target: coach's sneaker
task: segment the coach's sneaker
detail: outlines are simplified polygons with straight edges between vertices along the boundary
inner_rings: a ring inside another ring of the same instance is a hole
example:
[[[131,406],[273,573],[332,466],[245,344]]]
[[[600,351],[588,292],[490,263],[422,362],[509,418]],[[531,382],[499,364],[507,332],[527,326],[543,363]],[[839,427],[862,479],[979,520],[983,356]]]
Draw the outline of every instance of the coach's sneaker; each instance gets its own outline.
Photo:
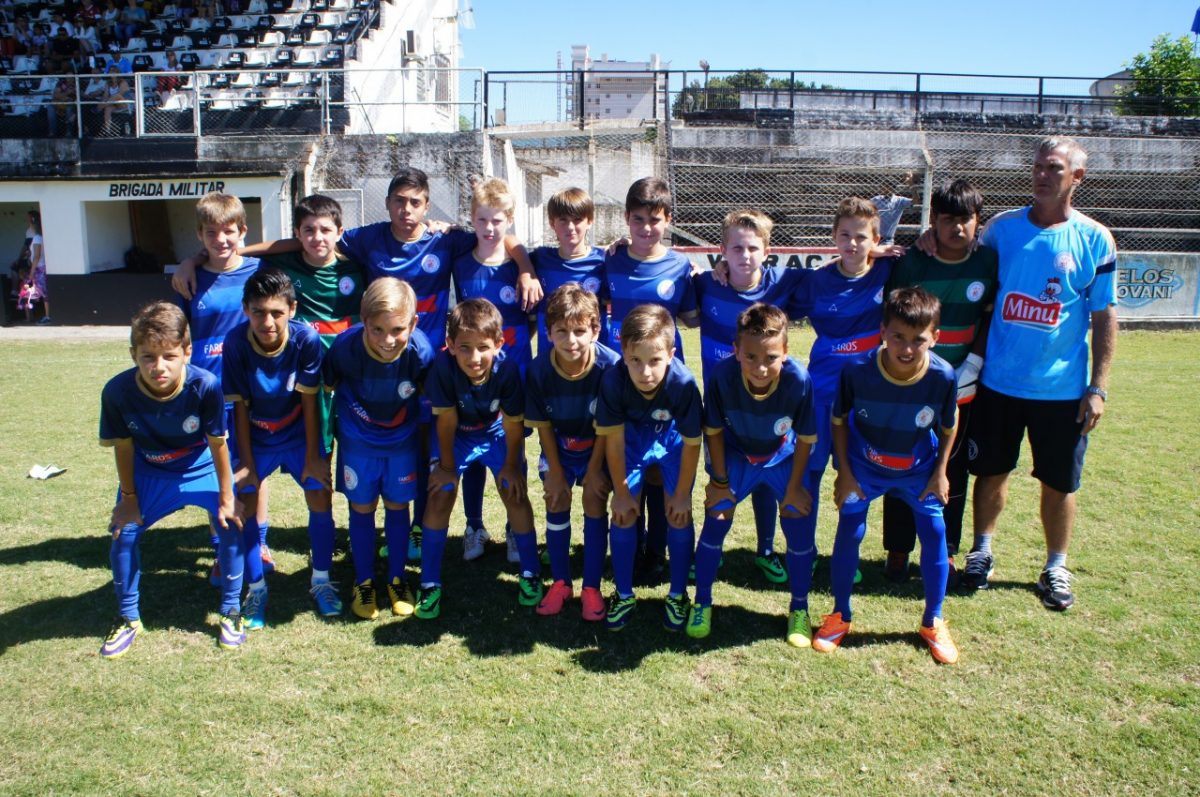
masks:
[[[941,617],[935,617],[931,627],[921,626],[919,630],[920,636],[929,648],[933,658],[939,663],[948,665],[956,663],[959,657],[959,651],[949,632],[947,623]]]
[[[487,529],[481,525],[477,528],[467,525],[464,530],[463,555],[464,561],[472,561],[478,559],[484,555],[486,543],[491,539]]]
[[[375,592],[372,579],[367,579],[354,586],[352,604],[351,608],[353,613],[362,619],[371,620],[377,619],[379,613],[376,601]]]
[[[419,619],[430,620],[437,618],[440,614],[440,604],[442,597],[442,588],[440,585],[420,586],[414,612]]]
[[[812,646],[812,634],[811,623],[808,611],[804,609],[796,609],[789,613],[786,641],[788,645],[798,648],[807,648]]]
[[[538,605],[544,597],[544,586],[539,575],[527,575],[523,572],[518,579],[518,604],[525,607],[533,607]]]
[[[394,577],[387,587],[389,601],[393,615],[399,617],[407,617],[413,615],[415,608],[415,601],[409,585],[399,577]]]
[[[274,572],[276,565],[271,552],[266,544],[260,544],[260,556],[264,574]]]
[[[244,621],[242,615],[235,610],[220,616],[218,625],[219,629],[218,644],[223,649],[235,649],[241,646],[246,640],[246,634]]]
[[[959,583],[962,588],[972,590],[986,589],[988,585],[988,580],[994,572],[994,559],[991,553],[983,551],[969,551],[965,558],[965,567],[960,577]]]
[[[1044,569],[1041,574],[1035,586],[1044,606],[1049,609],[1059,611],[1065,611],[1073,605],[1074,600],[1071,585],[1072,574],[1063,565]]]
[[[561,612],[566,602],[574,597],[573,587],[562,580],[556,580],[546,592],[545,596],[537,606],[535,610],[537,614],[544,616],[556,615]]]
[[[837,649],[843,642],[851,627],[851,623],[843,621],[841,613],[836,612],[825,616],[821,627],[811,639],[811,644],[814,649],[820,652],[831,652]]]
[[[636,609],[637,602],[635,596],[622,597],[618,593],[614,593],[608,602],[605,620],[606,628],[611,631],[619,631],[627,625],[632,614]]]
[[[688,622],[690,611],[690,603],[687,593],[676,596],[668,595],[664,602],[664,612],[663,625],[667,630],[675,632],[683,630]]]
[[[310,593],[316,605],[316,611],[319,616],[326,617],[335,617],[340,616],[343,610],[343,604],[338,595],[335,583],[327,580],[312,582],[310,589]]]
[[[103,658],[110,659],[118,658],[127,653],[138,634],[142,632],[143,626],[140,620],[118,617],[114,622],[112,628],[106,637],[100,650],[100,654]]]
[[[708,637],[711,631],[711,624],[712,606],[693,605],[691,609],[690,617],[686,629],[687,636],[698,639]]]
[[[243,603],[242,613],[246,630],[262,630],[265,626],[265,611],[267,603],[267,590],[265,585],[260,589],[248,589],[246,597]]]
[[[783,563],[778,555],[771,550],[763,554],[755,556],[754,563],[768,582],[774,584],[782,584],[788,582],[788,576]]]
[[[407,558],[409,562],[419,562],[421,558],[422,534],[422,527],[418,524],[413,524],[410,530],[407,551]]]
[[[507,562],[511,564],[519,564],[521,560],[517,544],[516,537],[512,532],[506,529],[506,539],[507,555],[506,553]]]
[[[581,592],[582,619],[589,622],[598,622],[604,620],[606,615],[605,603],[599,589],[594,587],[584,587]]]

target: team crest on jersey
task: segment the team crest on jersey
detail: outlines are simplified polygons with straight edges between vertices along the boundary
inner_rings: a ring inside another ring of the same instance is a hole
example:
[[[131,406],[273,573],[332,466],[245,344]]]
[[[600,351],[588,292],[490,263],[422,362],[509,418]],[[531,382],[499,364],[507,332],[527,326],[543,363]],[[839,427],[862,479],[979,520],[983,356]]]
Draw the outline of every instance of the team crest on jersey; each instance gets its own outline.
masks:
[[[190,415],[182,422],[182,428],[184,432],[190,434],[196,432],[200,426],[200,419],[195,415]]]
[[[978,456],[978,447],[974,440],[968,437],[967,444],[967,452],[969,461],[975,461]]]
[[[436,255],[428,254],[422,258],[420,266],[423,271],[431,274],[436,272],[440,266],[440,260]]]
[[[135,421],[130,420],[127,424],[127,428],[132,432],[138,431],[139,427]]]
[[[343,468],[343,480],[347,489],[354,490],[358,485],[358,475],[352,467],[345,465]]]
[[[773,430],[775,435],[781,437],[787,434],[792,428],[792,419],[788,417],[781,417],[774,423]]]
[[[986,289],[984,284],[980,281],[974,281],[967,286],[966,292],[966,296],[969,301],[976,302],[982,298]]]
[[[600,280],[594,277],[588,277],[582,283],[584,288],[593,293],[598,293],[601,285]]]
[[[500,405],[500,399],[493,399],[489,407],[489,411],[494,413],[499,409]]]
[[[884,291],[883,287],[880,287],[874,297],[874,302],[877,304],[882,304],[884,299]]]
[[[661,421],[663,422],[671,420],[671,414],[669,410],[660,408],[655,410],[651,414],[651,418],[656,421]]]
[[[499,290],[499,297],[501,301],[507,304],[513,304],[516,300],[516,292],[514,288],[506,285]]]
[[[673,296],[675,292],[675,286],[673,281],[664,279],[657,284],[656,288],[656,292],[659,297],[664,300],[670,300]]]
[[[406,400],[414,394],[416,390],[415,385],[410,381],[406,380],[401,382],[398,388],[398,395],[402,400]]]
[[[926,405],[919,410],[915,417],[915,422],[918,428],[927,428],[932,424],[936,416],[932,407]]]
[[[1055,258],[1054,265],[1054,269],[1061,274],[1065,275],[1069,275],[1075,271],[1076,267],[1076,262],[1072,253],[1068,251],[1064,251],[1059,253]]]
[[[293,371],[293,373],[289,374],[286,386],[286,392],[290,393],[295,390],[296,382],[296,375]]]
[[[348,296],[355,290],[355,282],[353,278],[348,276],[343,276],[338,283],[338,290],[341,295]]]

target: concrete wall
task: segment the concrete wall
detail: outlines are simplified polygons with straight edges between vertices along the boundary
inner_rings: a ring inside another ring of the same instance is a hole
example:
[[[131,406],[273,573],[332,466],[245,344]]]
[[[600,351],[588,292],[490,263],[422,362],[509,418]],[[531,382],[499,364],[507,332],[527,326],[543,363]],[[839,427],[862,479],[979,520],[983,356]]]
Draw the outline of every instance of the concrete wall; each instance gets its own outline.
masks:
[[[87,265],[92,273],[124,268],[124,254],[132,245],[131,226],[126,202],[100,201],[84,202],[85,238],[87,250]],[[48,271],[51,266],[48,260]]]

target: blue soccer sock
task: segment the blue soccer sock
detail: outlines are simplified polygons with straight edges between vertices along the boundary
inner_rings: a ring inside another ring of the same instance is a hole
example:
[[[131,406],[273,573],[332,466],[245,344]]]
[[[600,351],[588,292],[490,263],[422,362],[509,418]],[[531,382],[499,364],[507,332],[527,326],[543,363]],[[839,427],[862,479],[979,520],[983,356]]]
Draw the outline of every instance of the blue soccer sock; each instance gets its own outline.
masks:
[[[241,593],[243,582],[243,555],[242,546],[243,532],[230,523],[226,528],[218,528],[219,543],[218,556],[222,574],[221,598],[220,613],[225,614],[232,612],[240,612],[241,604]]]
[[[712,606],[712,589],[720,563],[724,541],[732,525],[732,515],[728,515],[725,519],[716,519],[710,515],[706,515],[695,554],[695,604],[702,606]],[[671,558],[674,560],[674,550]]]
[[[396,578],[404,578],[404,569],[407,558],[408,535],[411,529],[411,522],[409,514],[409,508],[406,503],[399,509],[385,508],[385,522],[384,526],[386,543],[388,547],[388,575],[389,583]]]
[[[670,584],[669,595],[673,597],[685,594],[692,561],[692,557],[695,546],[695,532],[693,524],[689,523],[685,528],[668,527],[667,534],[667,542],[670,560],[669,564]]]
[[[541,564],[537,549],[536,536],[532,530],[522,532],[514,529],[513,533],[518,551],[522,573],[526,577],[535,577],[539,575]]]
[[[646,535],[645,548],[646,552],[657,556],[659,560],[664,559],[668,546],[668,527],[665,508],[665,493],[663,485],[643,484],[643,499],[645,510]]]
[[[259,542],[260,546],[267,547],[267,537],[270,526],[268,521],[264,520],[259,526]]]
[[[246,584],[254,584],[262,580],[264,576],[263,564],[261,557],[261,528],[253,517],[244,519],[242,534],[242,542],[244,565],[243,576]]]
[[[441,572],[444,550],[446,543],[448,532],[446,528],[435,529],[426,527],[423,531],[421,554],[421,573],[420,580],[421,586],[440,586],[442,582],[442,576]]]
[[[483,496],[486,483],[487,471],[482,462],[476,461],[467,467],[463,473],[461,483],[462,503],[467,525],[477,529],[483,526]]]
[[[554,581],[562,580],[569,586],[572,582],[570,575],[570,558],[571,518],[570,511],[555,512],[547,511],[546,518],[546,546],[549,553],[551,574]]]
[[[780,522],[787,546],[786,554],[791,600],[789,611],[808,610],[808,595],[811,589],[812,573],[812,564],[816,555],[815,536],[816,521],[815,514],[811,513],[805,517],[795,517],[781,516]]]
[[[756,553],[760,556],[765,556],[774,551],[774,541],[778,510],[778,503],[771,489],[767,484],[763,483],[751,492],[751,502],[754,516],[757,539]]]
[[[941,617],[949,567],[945,541],[945,524],[942,515],[931,516],[914,512],[915,527],[921,544],[920,566],[925,597],[925,607],[922,622],[923,626],[928,627],[932,626],[934,618]]]
[[[629,597],[634,595],[633,584],[633,570],[636,551],[636,531],[634,526],[620,526],[612,525],[610,532],[610,541],[613,575],[617,594],[621,597]]]
[[[308,529],[310,541],[312,565],[313,570],[327,572],[331,570],[335,539],[335,528],[332,510],[321,512],[310,511]]]
[[[349,520],[349,534],[351,553],[355,574],[355,584],[374,578],[376,529],[374,512],[359,512],[351,509]]]
[[[852,616],[850,602],[854,577],[859,561],[859,548],[865,534],[867,515],[865,511],[852,514],[840,513],[831,559],[831,586],[834,598],[834,611],[841,613],[843,621],[850,622]]]
[[[814,561],[819,555],[819,549],[815,537],[815,529],[819,516],[821,485],[824,473],[824,469],[820,470],[808,470],[806,474],[804,483],[810,494],[811,500],[811,508],[809,516],[812,520],[814,527],[814,537],[813,541],[814,551]]]
[[[110,561],[119,614],[128,619],[140,619],[139,601],[140,569],[140,538],[143,528],[136,524],[127,524],[113,540],[110,549]]]
[[[423,526],[428,493],[429,468],[427,463],[418,462],[416,468],[416,494],[412,503],[411,524]],[[417,441],[413,441],[414,446]]]
[[[584,540],[584,552],[582,584],[584,588],[599,588],[608,544],[608,522],[606,517],[589,517],[585,516],[583,532]]]

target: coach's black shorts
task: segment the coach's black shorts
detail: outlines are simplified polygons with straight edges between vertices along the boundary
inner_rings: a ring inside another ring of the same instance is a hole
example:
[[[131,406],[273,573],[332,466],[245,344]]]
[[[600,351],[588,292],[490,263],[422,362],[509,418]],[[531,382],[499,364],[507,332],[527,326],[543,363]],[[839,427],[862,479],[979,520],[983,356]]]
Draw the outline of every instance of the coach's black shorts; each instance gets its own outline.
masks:
[[[990,389],[980,383],[973,409],[973,418],[968,437],[968,464],[971,475],[990,476],[1008,473],[1016,468],[1022,441],[1027,430],[1034,464],[1032,475],[1051,488],[1064,493],[1072,493],[1079,490],[1088,438],[1082,434],[1083,423],[1076,420],[1079,409],[1080,400],[1037,400],[1013,397]]]

